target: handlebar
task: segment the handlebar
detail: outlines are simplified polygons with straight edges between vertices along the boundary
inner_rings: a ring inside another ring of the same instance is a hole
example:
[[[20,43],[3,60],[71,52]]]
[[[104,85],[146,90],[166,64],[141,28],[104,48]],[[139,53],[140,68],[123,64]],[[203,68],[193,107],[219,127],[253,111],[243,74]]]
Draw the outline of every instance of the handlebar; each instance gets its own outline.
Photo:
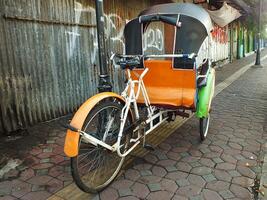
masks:
[[[127,55],[113,54],[110,58],[110,60],[112,60],[114,65],[118,65],[123,69],[131,69],[131,70],[137,66],[141,63],[142,56],[138,55]]]
[[[142,59],[155,58],[187,58],[192,59],[198,56],[196,55],[198,54],[192,53],[190,54],[171,54],[153,55],[129,55],[113,54],[110,58],[110,60],[112,60],[114,65],[118,65],[123,69],[133,69],[137,66],[141,64]]]

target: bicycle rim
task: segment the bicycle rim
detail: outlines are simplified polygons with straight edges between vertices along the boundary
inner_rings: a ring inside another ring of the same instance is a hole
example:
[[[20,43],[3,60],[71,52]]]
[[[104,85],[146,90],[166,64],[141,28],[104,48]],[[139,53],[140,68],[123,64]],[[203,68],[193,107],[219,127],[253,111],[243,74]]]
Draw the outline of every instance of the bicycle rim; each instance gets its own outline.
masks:
[[[99,146],[95,146],[91,144],[87,143],[83,137],[80,137],[79,152],[78,156],[72,159],[72,167],[73,177],[75,181],[79,188],[86,192],[95,192],[99,191],[103,189],[114,180],[123,164],[124,158],[119,157],[116,152],[112,152],[104,148]],[[83,131],[110,145],[116,144],[120,126],[120,117],[122,105],[117,103],[111,102],[107,102],[98,106],[89,114],[88,119],[84,125]],[[122,151],[125,151],[128,147],[129,139],[127,135],[122,138],[122,145],[123,143]],[[130,118],[128,117],[127,123],[131,122]]]

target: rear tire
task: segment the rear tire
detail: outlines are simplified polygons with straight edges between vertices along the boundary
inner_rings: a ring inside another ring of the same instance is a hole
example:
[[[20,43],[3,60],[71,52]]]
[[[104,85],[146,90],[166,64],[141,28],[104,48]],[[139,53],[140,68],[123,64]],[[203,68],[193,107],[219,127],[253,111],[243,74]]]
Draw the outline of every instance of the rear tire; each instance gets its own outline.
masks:
[[[90,143],[86,142],[84,138],[80,135],[79,147],[79,151],[77,156],[71,158],[71,170],[73,178],[78,187],[85,192],[91,193],[95,193],[101,191],[111,183],[115,178],[119,172],[121,168],[124,161],[124,157],[118,156],[117,152],[112,152],[100,146],[95,146]],[[83,125],[83,131],[112,146],[112,145],[116,143],[117,141],[120,125],[120,116],[123,106],[120,102],[103,101],[105,102],[101,102],[92,109],[88,115]],[[130,134],[127,134],[122,137],[121,144],[125,146],[122,147],[122,152],[126,151],[129,145]],[[132,122],[132,117],[131,119],[130,113],[127,118],[125,126]]]
[[[210,115],[209,115],[205,118],[200,118],[199,120],[200,124],[199,122],[200,126],[199,128],[200,132],[200,137],[201,141],[204,141],[206,138],[208,133],[209,125]]]

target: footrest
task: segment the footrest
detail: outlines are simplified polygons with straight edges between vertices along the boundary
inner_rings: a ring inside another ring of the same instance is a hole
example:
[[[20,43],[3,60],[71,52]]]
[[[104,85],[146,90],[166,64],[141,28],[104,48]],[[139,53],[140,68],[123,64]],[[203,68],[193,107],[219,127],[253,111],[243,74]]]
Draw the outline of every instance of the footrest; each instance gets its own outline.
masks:
[[[151,145],[146,143],[146,144],[143,145],[144,148],[150,151],[154,151],[156,149]]]

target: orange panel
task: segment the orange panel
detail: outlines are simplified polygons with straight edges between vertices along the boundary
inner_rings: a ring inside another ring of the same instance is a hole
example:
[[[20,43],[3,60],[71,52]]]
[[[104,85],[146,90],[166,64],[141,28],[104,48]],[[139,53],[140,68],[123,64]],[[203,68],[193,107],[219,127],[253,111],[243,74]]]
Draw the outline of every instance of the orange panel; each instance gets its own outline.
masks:
[[[182,69],[172,69],[172,60],[146,60],[145,63],[145,67],[150,69],[144,77],[144,81],[151,104],[177,106],[181,106],[189,108],[194,108],[194,101],[196,89],[196,75],[194,70]],[[144,103],[144,99],[141,93],[137,103]],[[134,72],[140,74],[143,72],[143,69],[135,69]],[[137,79],[136,75],[132,72],[131,74],[133,79]]]

